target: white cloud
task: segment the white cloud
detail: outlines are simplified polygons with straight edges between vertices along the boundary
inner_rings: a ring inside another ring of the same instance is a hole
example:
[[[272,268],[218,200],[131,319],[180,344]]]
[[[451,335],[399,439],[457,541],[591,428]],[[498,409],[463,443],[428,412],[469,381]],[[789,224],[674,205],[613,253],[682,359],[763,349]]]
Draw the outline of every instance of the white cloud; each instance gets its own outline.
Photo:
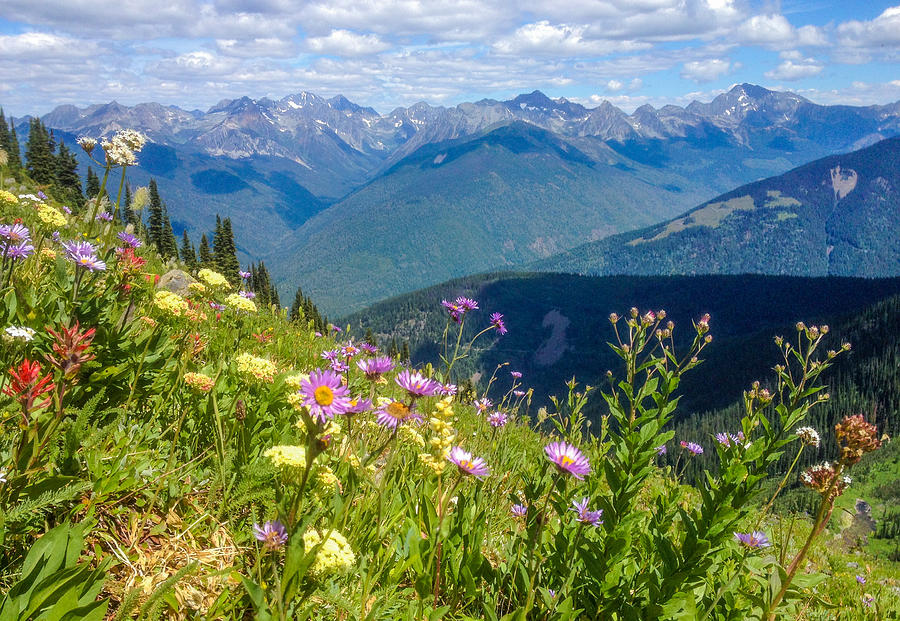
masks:
[[[321,37],[315,37],[307,39],[307,46],[310,50],[321,53],[342,56],[356,56],[376,53],[390,49],[391,45],[381,40],[376,34],[359,34],[346,30],[333,30],[329,35]]]
[[[886,8],[876,19],[868,21],[859,21],[853,20],[841,24],[836,28],[840,44],[851,47],[860,47],[869,48],[881,46],[900,46],[900,6]]]
[[[218,51],[224,55],[245,58],[291,58],[297,55],[297,47],[292,41],[271,37],[245,40],[235,39],[217,39],[215,43]]]
[[[494,50],[502,54],[531,54],[570,57],[599,55],[650,48],[649,44],[630,41],[590,40],[585,39],[586,26],[578,25],[552,24],[545,20],[524,25],[519,28],[511,35],[501,39],[492,46]]]
[[[795,52],[788,55],[782,55],[785,59],[776,68],[765,73],[765,76],[770,79],[791,81],[811,77],[819,74],[823,71],[824,67],[823,63],[813,58],[801,58]]]
[[[733,66],[730,60],[714,58],[704,60],[692,61],[684,63],[681,77],[692,80],[696,82],[709,82],[729,73]]]
[[[612,79],[607,82],[606,86],[607,90],[615,92],[620,90],[624,87],[624,83],[618,80]]]

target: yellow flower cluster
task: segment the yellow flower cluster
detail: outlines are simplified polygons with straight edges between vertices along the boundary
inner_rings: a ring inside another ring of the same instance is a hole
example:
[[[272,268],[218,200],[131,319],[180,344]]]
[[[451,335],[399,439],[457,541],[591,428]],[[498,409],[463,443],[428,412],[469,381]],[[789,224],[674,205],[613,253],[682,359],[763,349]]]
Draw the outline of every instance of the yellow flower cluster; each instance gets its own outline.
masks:
[[[299,412],[302,411],[304,398],[303,394],[297,391],[288,394],[287,399],[288,403],[292,406],[293,409]]]
[[[257,311],[257,307],[253,301],[237,294],[230,294],[225,299],[226,305],[241,311],[252,313]]]
[[[323,537],[317,530],[310,530],[303,534],[304,549],[306,553],[310,553],[315,546],[321,544],[316,553],[315,559],[309,570],[312,577],[323,577],[329,575],[344,573],[350,570],[356,562],[356,557],[346,538],[340,533],[332,530],[323,543]]]
[[[203,283],[197,282],[193,282],[188,285],[189,291],[193,293],[202,293],[206,291],[206,287]]]
[[[55,260],[57,254],[52,248],[42,247],[40,254],[41,258],[45,258],[49,260]]]
[[[303,469],[306,467],[306,452],[305,448],[301,446],[281,445],[270,447],[264,454],[265,457],[269,458],[276,467],[289,470],[298,468]]]
[[[63,213],[49,205],[43,204],[39,206],[37,214],[39,219],[47,226],[53,228],[59,228],[67,225],[67,221]]]
[[[9,203],[7,204],[16,205],[18,202],[17,197],[13,194],[5,190],[0,190],[0,202]]]
[[[212,287],[219,287],[227,289],[230,288],[230,284],[226,278],[221,274],[207,268],[203,268],[198,271],[198,277],[207,284]]]
[[[341,490],[341,485],[339,480],[330,467],[322,465],[318,467],[313,475],[313,485],[312,492],[321,503],[329,502],[337,491]]]
[[[182,316],[188,309],[187,303],[182,297],[175,293],[167,290],[158,290],[154,296],[154,304],[157,308],[165,313],[175,316]]]
[[[184,380],[187,385],[201,392],[209,392],[214,385],[214,380],[205,374],[199,373],[189,372],[184,374]]]
[[[456,433],[451,424],[454,414],[451,404],[453,396],[447,396],[435,405],[435,410],[429,421],[430,437],[428,442],[432,452],[419,454],[419,460],[424,464],[429,467],[437,474],[442,474],[447,464],[447,457],[456,437]]]
[[[419,448],[424,448],[425,444],[425,440],[422,436],[416,429],[409,425],[400,425],[397,431],[397,439],[399,443],[418,447]]]
[[[309,374],[296,374],[290,375],[284,378],[284,381],[286,385],[296,391],[299,391],[302,387],[302,382],[309,379]]]
[[[272,383],[277,372],[277,367],[273,362],[267,359],[254,356],[248,353],[241,353],[235,360],[239,374],[250,377],[263,382]]]

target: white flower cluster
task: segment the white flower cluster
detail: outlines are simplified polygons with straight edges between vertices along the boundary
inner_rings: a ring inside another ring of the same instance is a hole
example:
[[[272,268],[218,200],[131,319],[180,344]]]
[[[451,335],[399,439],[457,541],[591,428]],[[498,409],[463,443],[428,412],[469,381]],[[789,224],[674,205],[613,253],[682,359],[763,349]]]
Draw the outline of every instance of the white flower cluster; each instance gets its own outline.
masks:
[[[809,446],[813,446],[817,448],[820,446],[820,437],[817,431],[811,427],[801,427],[796,430],[796,434],[805,445]]]
[[[27,342],[32,341],[35,333],[33,329],[26,327],[9,326],[5,330],[6,334],[13,339],[21,339]]]
[[[77,143],[86,153],[90,154],[93,150],[97,144],[97,140],[93,138],[85,136],[82,136],[77,139]]]
[[[135,153],[140,152],[146,142],[146,136],[134,130],[127,129],[118,131],[111,140],[104,140],[101,145],[106,155],[107,161],[113,165],[122,166],[132,166],[137,164]]]

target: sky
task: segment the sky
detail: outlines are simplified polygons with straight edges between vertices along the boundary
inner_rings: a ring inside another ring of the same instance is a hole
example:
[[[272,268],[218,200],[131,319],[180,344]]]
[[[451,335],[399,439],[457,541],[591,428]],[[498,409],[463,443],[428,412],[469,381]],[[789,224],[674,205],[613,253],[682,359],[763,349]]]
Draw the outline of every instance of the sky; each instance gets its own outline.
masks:
[[[859,0],[303,0],[3,0],[0,4],[0,105],[8,115],[43,114],[62,104],[81,106],[115,100],[127,105],[151,101],[202,111],[222,100],[243,96],[278,99],[304,90],[328,97],[338,94],[383,113],[421,101],[434,105],[449,105],[486,98],[505,99],[536,89],[593,107],[607,100],[629,112],[641,105],[687,104],[692,100],[708,101],[736,83],[749,82],[777,90],[790,90],[821,104],[865,105],[900,101],[900,3]]]

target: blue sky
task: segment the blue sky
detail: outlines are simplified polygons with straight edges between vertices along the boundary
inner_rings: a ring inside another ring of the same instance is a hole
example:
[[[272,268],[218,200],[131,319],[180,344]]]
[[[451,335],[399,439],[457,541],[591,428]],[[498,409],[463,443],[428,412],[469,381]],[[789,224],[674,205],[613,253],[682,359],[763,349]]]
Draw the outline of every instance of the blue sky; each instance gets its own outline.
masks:
[[[8,115],[43,114],[61,104],[85,105],[116,100],[126,105],[150,101],[204,110],[219,100],[241,96],[278,98],[305,90],[325,96],[339,94],[383,112],[423,100],[434,105],[449,105],[488,97],[500,99],[537,89],[593,107],[606,99],[629,112],[639,105],[685,104],[696,98],[705,102],[736,83],[747,82],[799,93],[818,103],[866,105],[900,100],[900,2],[812,0],[486,0],[4,0],[0,8],[0,103]]]

